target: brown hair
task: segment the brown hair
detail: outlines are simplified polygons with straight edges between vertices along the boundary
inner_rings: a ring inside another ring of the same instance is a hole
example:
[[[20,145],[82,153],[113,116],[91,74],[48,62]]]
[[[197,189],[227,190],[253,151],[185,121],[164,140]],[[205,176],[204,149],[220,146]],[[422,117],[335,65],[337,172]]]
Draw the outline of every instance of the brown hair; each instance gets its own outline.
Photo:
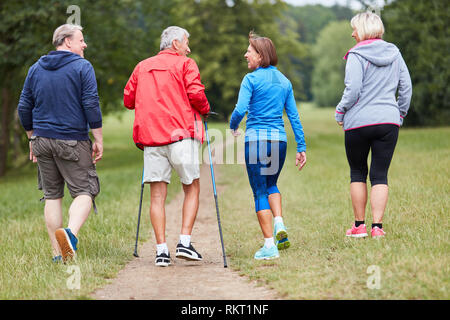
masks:
[[[269,38],[265,37],[261,37],[257,35],[252,31],[250,31],[249,36],[249,43],[261,57],[261,61],[260,66],[265,68],[270,65],[275,66],[278,62],[278,60],[275,47],[273,43]]]

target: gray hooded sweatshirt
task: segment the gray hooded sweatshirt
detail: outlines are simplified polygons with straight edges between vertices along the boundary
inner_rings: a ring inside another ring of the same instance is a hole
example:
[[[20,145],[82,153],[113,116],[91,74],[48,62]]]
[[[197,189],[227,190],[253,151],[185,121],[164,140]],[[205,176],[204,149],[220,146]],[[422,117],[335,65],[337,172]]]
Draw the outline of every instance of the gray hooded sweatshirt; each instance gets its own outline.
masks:
[[[347,53],[343,59],[347,59],[345,74],[345,89],[341,100],[337,106],[335,116],[336,121],[343,122],[344,131],[372,125],[383,124],[393,124],[401,126],[409,108],[412,94],[412,86],[408,69],[398,49],[395,45],[379,39],[373,39],[360,42]]]

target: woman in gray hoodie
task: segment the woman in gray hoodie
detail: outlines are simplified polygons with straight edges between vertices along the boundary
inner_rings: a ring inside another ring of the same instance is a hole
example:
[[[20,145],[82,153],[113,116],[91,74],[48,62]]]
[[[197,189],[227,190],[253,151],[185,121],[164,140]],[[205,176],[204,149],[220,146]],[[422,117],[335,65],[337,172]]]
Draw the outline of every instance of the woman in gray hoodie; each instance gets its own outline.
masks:
[[[339,125],[343,126],[345,133],[345,145],[347,158],[349,163],[351,180],[350,189],[355,221],[351,229],[347,230],[346,236],[353,237],[364,237],[368,236],[365,224],[365,211],[368,195],[366,183],[368,171],[367,159],[370,149],[372,153],[370,169],[371,192],[370,199],[373,218],[371,233],[372,238],[386,235],[381,225],[388,197],[388,189],[387,176],[389,167],[397,141],[399,129],[409,109],[412,92],[412,86],[410,76],[406,65],[397,47],[393,44],[386,42],[381,39],[384,32],[384,27],[380,17],[373,13],[368,12],[359,14],[352,18],[351,23],[353,30],[352,36],[358,42],[345,56],[346,61],[345,78],[345,89],[341,100],[336,108],[335,118]]]

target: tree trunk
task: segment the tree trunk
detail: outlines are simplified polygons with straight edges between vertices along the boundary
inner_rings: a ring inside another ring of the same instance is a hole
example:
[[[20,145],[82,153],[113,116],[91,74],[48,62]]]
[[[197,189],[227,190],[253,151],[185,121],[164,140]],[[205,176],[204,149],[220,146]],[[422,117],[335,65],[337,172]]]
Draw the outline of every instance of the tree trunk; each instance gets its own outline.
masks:
[[[1,90],[1,103],[0,116],[1,114],[0,123],[0,176],[2,176],[6,173],[8,156],[8,152],[10,141],[10,122],[12,110],[11,105],[11,94],[9,88],[3,87]]]
[[[12,137],[13,147],[12,145],[13,153],[13,162],[16,163],[20,162],[21,157],[22,159],[23,153],[21,144],[22,140],[21,137],[25,134],[21,126],[20,121],[17,110],[15,109],[13,113],[13,120]]]

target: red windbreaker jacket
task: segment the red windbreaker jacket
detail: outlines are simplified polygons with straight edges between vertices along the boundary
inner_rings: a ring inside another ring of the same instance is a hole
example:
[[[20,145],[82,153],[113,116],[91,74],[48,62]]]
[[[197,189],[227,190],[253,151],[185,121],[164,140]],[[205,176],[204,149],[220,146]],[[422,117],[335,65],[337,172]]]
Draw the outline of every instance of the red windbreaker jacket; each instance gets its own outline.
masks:
[[[178,54],[170,50],[163,50],[156,55],[140,62],[135,68],[124,89],[124,104],[126,108],[135,110],[135,118],[133,128],[133,139],[136,145],[141,149],[145,146],[163,146],[187,138],[194,138],[203,143],[204,139],[204,133],[201,115],[208,113],[211,108],[204,92],[205,87],[201,82],[198,66],[193,59]]]

